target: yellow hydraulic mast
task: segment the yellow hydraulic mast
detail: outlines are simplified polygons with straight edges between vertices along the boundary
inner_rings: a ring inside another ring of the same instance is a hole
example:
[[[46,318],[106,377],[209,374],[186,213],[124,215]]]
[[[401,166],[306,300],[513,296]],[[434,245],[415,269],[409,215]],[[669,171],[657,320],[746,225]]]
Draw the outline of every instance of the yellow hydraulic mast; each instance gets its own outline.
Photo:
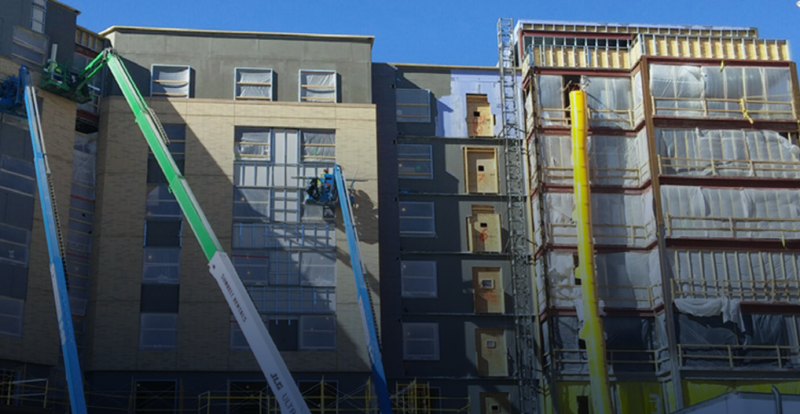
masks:
[[[608,376],[604,331],[599,312],[599,303],[595,276],[594,247],[592,231],[591,198],[587,149],[588,122],[585,91],[572,91],[570,94],[574,183],[574,191],[576,207],[577,237],[577,244],[579,264],[575,271],[576,276],[581,280],[584,324],[578,335],[586,342],[590,377],[590,396],[594,414],[613,414],[611,391]]]

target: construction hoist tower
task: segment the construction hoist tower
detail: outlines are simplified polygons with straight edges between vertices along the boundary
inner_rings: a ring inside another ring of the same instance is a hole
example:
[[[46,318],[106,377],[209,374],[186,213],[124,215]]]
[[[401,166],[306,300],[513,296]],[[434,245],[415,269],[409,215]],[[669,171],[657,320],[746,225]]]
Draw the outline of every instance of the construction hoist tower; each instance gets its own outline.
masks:
[[[509,255],[513,290],[516,339],[517,376],[519,381],[520,411],[525,414],[537,412],[535,367],[536,361],[533,318],[533,288],[531,274],[531,250],[527,235],[526,206],[526,187],[524,145],[524,140],[520,131],[517,107],[517,74],[513,42],[513,20],[509,18],[499,18],[497,26],[499,59],[498,61],[501,93],[502,129],[498,138],[504,141],[508,227],[509,235],[506,246],[506,251]]]

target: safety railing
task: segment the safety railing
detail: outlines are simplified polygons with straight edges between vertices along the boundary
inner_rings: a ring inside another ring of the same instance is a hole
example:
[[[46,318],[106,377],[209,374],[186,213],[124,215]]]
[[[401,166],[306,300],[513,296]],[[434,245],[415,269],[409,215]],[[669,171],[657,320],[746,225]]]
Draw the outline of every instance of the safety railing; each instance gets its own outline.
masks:
[[[783,174],[783,178],[800,178],[800,161],[776,161],[745,159],[688,158],[674,157],[665,157],[658,154],[658,162],[659,174],[676,175],[699,175],[706,176],[708,172],[712,176],[737,176],[760,177],[774,177]],[[692,172],[703,172],[696,174]]]
[[[649,176],[649,169],[645,163],[635,168],[603,168],[594,166],[590,166],[590,180],[594,183],[603,184],[603,182],[628,181],[637,186],[645,182]],[[564,182],[572,183],[573,179],[573,171],[572,167],[567,167],[549,166],[545,165],[542,169],[544,174],[544,181],[553,183]]]
[[[764,39],[753,37],[704,36],[668,34],[638,34],[633,42],[631,49],[631,62],[637,62],[641,56],[665,56],[669,57],[750,60],[786,61],[790,60],[788,42],[784,40]]]
[[[295,286],[247,286],[248,291],[258,311],[263,314],[333,314],[336,309],[336,287]]]
[[[666,237],[683,237],[695,235],[699,232],[715,232],[700,235],[704,237],[714,237],[735,238],[739,237],[760,238],[774,238],[782,240],[800,238],[800,219],[780,218],[746,218],[722,217],[675,216],[666,213],[665,218]],[[682,235],[681,232],[690,232]],[[752,234],[741,234],[746,232]]]
[[[606,307],[621,308],[652,309],[663,303],[662,291],[660,285],[647,286],[615,285],[608,285],[598,284],[598,296],[603,302]],[[550,286],[550,306],[557,305],[560,303],[573,303],[581,298],[580,286],[572,284]],[[627,291],[631,293],[627,295],[619,294],[622,291]],[[542,304],[541,307],[546,307],[546,304]]]
[[[39,406],[45,409],[48,405],[49,395],[49,380],[45,378],[38,379],[18,380],[11,381],[0,382],[0,390],[6,391],[2,398],[4,404],[8,406],[25,406],[30,407]]]
[[[617,369],[621,371],[645,371],[660,372],[662,364],[669,361],[669,355],[667,351],[667,347],[662,347],[657,349],[628,350],[612,349],[607,350],[607,359],[609,367]],[[554,363],[561,372],[577,372],[588,371],[588,358],[586,350],[574,349],[552,349],[544,354],[544,363],[545,367],[551,367]]]
[[[636,121],[635,109],[594,109],[588,107],[589,115],[589,128],[604,127],[618,129],[632,129]],[[538,109],[538,126],[554,126],[567,127],[570,125],[571,119],[569,115],[571,110],[569,107],[560,108],[540,107]],[[528,125],[533,124],[533,117],[529,115]]]
[[[657,97],[651,95],[652,111],[654,116],[670,116],[679,117],[702,118],[745,119],[751,122],[755,119],[764,120],[791,120],[795,118],[795,112],[792,100],[782,101],[775,101],[741,98],[704,98],[682,97]],[[663,106],[664,102],[673,102],[673,106]]]
[[[690,366],[694,367],[705,366],[711,369],[759,370],[759,366],[770,365],[769,369],[795,369],[800,361],[800,347],[788,345],[761,345],[685,344],[677,344],[680,367]]]
[[[782,302],[797,303],[800,299],[800,280],[715,280],[684,278],[671,279],[672,294],[674,298],[709,299],[723,297],[747,301],[770,302]],[[741,274],[735,273],[734,277],[741,277]],[[730,273],[725,273],[726,277],[730,277]]]
[[[645,247],[655,240],[655,223],[654,219],[642,224],[600,224],[594,223],[592,226],[595,240],[597,245],[624,245],[632,247]],[[577,238],[575,224],[551,223],[547,223],[547,236],[549,241],[555,241],[559,244],[569,243],[573,245],[572,240]]]

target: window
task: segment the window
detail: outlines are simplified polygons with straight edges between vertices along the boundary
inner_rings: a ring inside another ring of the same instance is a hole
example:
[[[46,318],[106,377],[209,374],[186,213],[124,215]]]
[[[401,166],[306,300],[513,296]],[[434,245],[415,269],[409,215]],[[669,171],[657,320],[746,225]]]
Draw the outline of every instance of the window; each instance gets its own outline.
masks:
[[[234,188],[233,219],[238,222],[249,221],[270,221],[270,210],[271,194],[272,190],[266,189]]]
[[[400,216],[400,236],[407,237],[435,237],[436,233],[435,229],[434,202],[399,202]]]
[[[183,214],[174,196],[170,191],[168,185],[164,184],[151,186],[146,199],[146,215],[147,219],[162,218],[182,219]]]
[[[398,174],[399,178],[410,179],[433,179],[432,162],[432,145],[427,145],[397,144],[398,170]]]
[[[0,336],[17,337],[21,337],[22,331],[23,312],[24,306],[24,300],[4,296],[0,296]]]
[[[135,392],[135,413],[165,412],[173,412],[177,407],[177,391],[178,393],[177,381],[171,380],[163,381],[136,381]]]
[[[247,128],[237,127],[235,133],[235,144],[234,151],[237,159],[250,159],[262,161],[271,161],[271,150],[272,130],[268,128]]]
[[[190,98],[191,70],[189,66],[167,65],[152,65],[151,70],[151,97],[158,97],[185,98]]]
[[[246,250],[234,250],[231,256],[232,262],[244,285],[266,285],[268,281],[269,267],[269,251],[263,250],[254,250],[250,251]]]
[[[162,248],[144,247],[144,265],[142,282],[150,284],[178,284],[180,271],[180,248]]]
[[[31,65],[35,67],[41,67],[44,63],[47,52],[47,47],[48,41],[47,37],[40,33],[20,26],[14,26],[13,31],[12,46],[11,50],[12,56],[20,62],[27,65]]]
[[[45,20],[47,4],[46,0],[33,0],[32,5],[32,18],[31,29],[38,33],[44,33],[45,25]]]
[[[301,131],[302,137],[301,143],[302,147],[302,162],[335,162],[335,135],[333,131],[321,131],[305,130]]]
[[[337,74],[335,71],[315,70],[300,70],[299,75],[300,80],[299,89],[299,102],[314,102],[333,103],[337,102]]]
[[[140,313],[140,348],[157,350],[162,349],[175,349],[177,341],[177,325],[178,313]]]
[[[430,122],[430,91],[422,89],[396,89],[396,118],[397,122],[416,123],[426,123]]]
[[[171,220],[167,221],[155,220],[145,220],[145,236],[144,247],[181,247],[182,220]]]
[[[234,99],[241,100],[260,100],[273,101],[273,73],[272,69],[253,68],[235,68],[235,94]]]
[[[438,327],[438,323],[403,323],[403,345],[404,347],[403,356],[405,360],[439,360],[439,348]]]
[[[402,296],[408,298],[437,298],[437,270],[435,261],[401,261],[401,274]]]
[[[18,228],[10,225],[0,223],[0,262],[8,262],[26,266],[28,263],[30,234],[30,230]],[[3,194],[0,194],[1,199]]]
[[[300,317],[300,350],[329,351],[336,350],[336,320],[335,316],[329,315],[308,315]]]
[[[168,149],[178,168],[181,174],[184,174],[185,164],[185,148],[186,124],[165,124],[161,126],[169,140]],[[166,184],[167,180],[152,151],[149,150],[147,172],[147,182],[150,184]]]

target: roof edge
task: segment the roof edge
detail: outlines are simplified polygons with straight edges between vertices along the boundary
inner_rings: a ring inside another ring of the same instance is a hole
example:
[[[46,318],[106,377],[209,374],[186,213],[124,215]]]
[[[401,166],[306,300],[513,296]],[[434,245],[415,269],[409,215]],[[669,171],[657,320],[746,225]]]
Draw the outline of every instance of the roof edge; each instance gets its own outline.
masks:
[[[118,26],[114,25],[98,33],[99,35],[104,37],[113,32],[131,31],[136,32],[162,33],[187,34],[196,34],[240,36],[261,36],[270,37],[303,38],[329,39],[369,41],[370,46],[374,44],[374,36],[358,35],[313,34],[303,33],[262,32],[252,31],[238,31],[216,30],[194,29],[168,28],[147,27],[133,26]]]

